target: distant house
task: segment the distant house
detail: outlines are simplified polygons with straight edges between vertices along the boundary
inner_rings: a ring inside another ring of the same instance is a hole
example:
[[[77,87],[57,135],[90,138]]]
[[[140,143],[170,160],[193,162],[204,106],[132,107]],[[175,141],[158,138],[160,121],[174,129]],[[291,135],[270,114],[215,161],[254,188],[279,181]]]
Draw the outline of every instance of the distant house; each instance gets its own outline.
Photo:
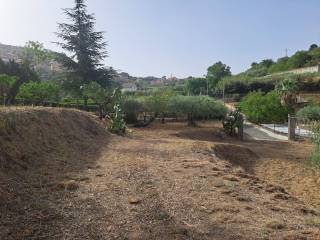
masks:
[[[126,83],[125,85],[124,83],[121,91],[124,92],[136,92],[138,89],[136,85],[134,84]]]

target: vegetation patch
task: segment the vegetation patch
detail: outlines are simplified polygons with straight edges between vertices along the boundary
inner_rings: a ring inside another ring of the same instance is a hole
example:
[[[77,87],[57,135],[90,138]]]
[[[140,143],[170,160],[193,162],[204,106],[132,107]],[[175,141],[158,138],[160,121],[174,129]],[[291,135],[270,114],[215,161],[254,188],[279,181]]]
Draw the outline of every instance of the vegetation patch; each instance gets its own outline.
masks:
[[[309,105],[311,106],[307,106],[299,110],[297,113],[298,118],[304,122],[307,123],[314,121],[320,121],[320,106],[316,105]]]
[[[287,121],[288,115],[292,110],[289,106],[285,106],[281,104],[281,99],[277,92],[273,91],[266,94],[259,92],[255,92],[251,93],[244,98],[239,104],[240,110],[244,113],[248,120],[257,123],[282,123]]]
[[[198,120],[223,119],[227,112],[227,110],[221,102],[206,96],[190,96],[174,95],[173,93],[165,91],[160,93],[158,91],[149,96],[132,98],[132,97],[126,98],[122,100],[122,104],[125,118],[129,123],[133,123],[137,121],[139,115],[144,114],[152,115],[155,117],[159,117],[163,118],[163,123],[165,117],[178,118],[187,118],[189,126],[195,126],[195,121]]]

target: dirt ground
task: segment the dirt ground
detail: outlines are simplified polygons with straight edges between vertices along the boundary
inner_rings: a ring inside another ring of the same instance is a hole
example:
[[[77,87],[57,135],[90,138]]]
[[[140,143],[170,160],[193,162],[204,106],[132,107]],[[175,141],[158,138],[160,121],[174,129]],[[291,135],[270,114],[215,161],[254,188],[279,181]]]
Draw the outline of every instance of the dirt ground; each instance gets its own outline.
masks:
[[[1,195],[0,200],[0,239],[169,239],[284,239],[289,240],[320,239],[320,219],[319,174],[307,166],[306,158],[312,146],[307,143],[263,142],[253,141],[239,142],[229,138],[222,131],[219,123],[202,123],[200,128],[187,128],[184,123],[154,123],[149,127],[141,129],[131,129],[127,136],[123,137],[97,132],[100,126],[79,125],[86,131],[74,137],[75,144],[71,143],[69,152],[56,156],[54,148],[46,157],[44,163],[36,168],[19,169],[18,167],[0,170]],[[9,175],[11,181],[4,182]],[[19,188],[19,192],[12,188]]]

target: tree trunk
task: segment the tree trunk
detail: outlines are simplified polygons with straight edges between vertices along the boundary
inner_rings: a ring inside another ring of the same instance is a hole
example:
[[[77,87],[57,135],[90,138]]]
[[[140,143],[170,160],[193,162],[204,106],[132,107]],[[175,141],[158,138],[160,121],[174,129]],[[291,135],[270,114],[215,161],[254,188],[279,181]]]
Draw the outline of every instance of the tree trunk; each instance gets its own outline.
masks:
[[[192,113],[188,113],[187,118],[188,116],[188,126],[195,127],[196,125],[195,120],[194,122],[193,114]]]
[[[22,84],[26,82],[27,80],[26,78],[22,77],[18,79],[17,79],[15,83],[14,83],[12,87],[9,91],[8,95],[5,100],[5,104],[7,105],[11,105],[14,104],[16,96],[17,95]]]
[[[103,105],[99,104],[99,117],[101,121],[103,119],[103,115],[102,106]]]

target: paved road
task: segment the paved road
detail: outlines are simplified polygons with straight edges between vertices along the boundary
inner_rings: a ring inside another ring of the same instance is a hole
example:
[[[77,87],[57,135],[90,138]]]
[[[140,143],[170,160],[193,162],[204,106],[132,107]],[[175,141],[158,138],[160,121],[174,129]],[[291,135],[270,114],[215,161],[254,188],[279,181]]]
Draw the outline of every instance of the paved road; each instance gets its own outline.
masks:
[[[257,140],[274,141],[284,141],[288,139],[286,138],[288,137],[277,134],[276,134],[272,132],[261,128],[256,126],[249,123],[245,123],[244,126],[244,132],[247,137],[251,139]]]
[[[244,129],[245,137],[256,140],[275,141],[284,141],[288,140],[287,137],[282,135],[273,133],[273,132],[257,126],[248,122],[245,122],[244,125]],[[225,105],[230,111],[234,111],[236,109],[234,105],[229,103],[226,103]]]

